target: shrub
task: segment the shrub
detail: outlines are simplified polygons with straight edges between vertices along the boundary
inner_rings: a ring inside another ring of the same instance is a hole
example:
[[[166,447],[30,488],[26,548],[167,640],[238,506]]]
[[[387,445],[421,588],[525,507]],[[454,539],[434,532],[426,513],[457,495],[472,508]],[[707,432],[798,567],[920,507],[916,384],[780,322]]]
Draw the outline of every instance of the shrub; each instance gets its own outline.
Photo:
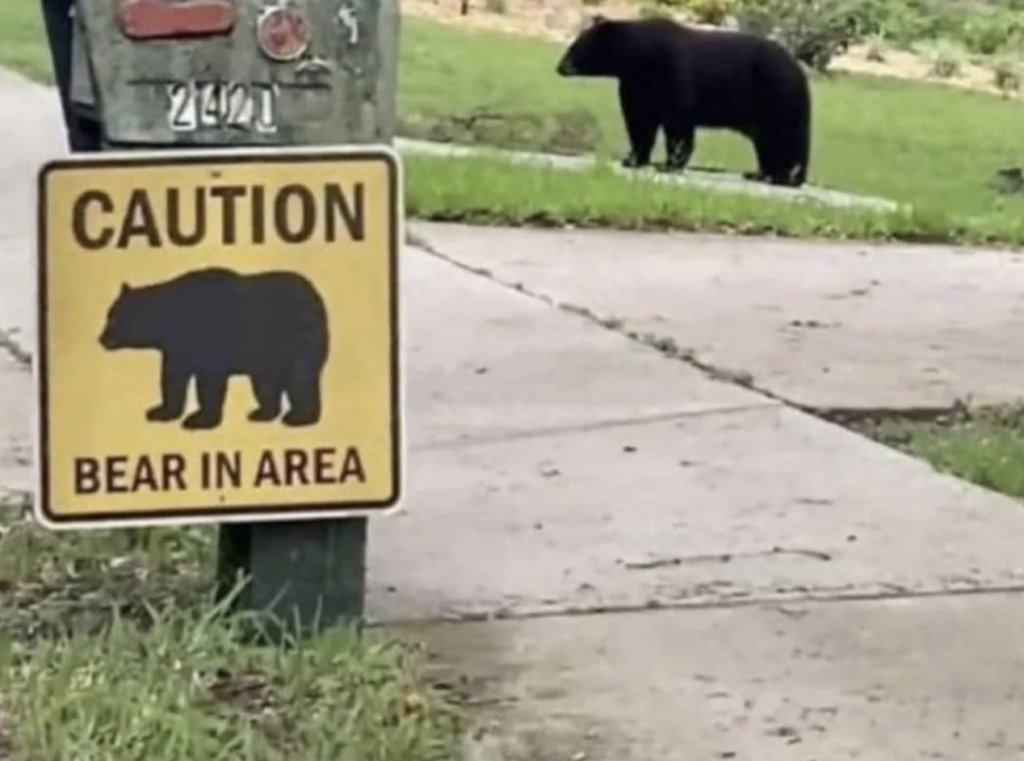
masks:
[[[1021,29],[1021,24],[1014,15],[997,12],[978,15],[968,18],[960,31],[960,39],[971,52],[987,56],[992,55],[1006,48],[1014,40],[1020,37]]]
[[[706,25],[721,26],[734,11],[734,0],[688,0],[685,7],[686,12],[695,22]]]
[[[866,52],[866,56],[867,60],[874,62],[882,63],[886,61],[885,53],[887,46],[887,39],[882,35],[878,34],[870,35]]]
[[[905,49],[920,41],[947,38],[958,39],[967,20],[973,11],[957,5],[946,5],[930,3],[925,0],[904,0],[881,7],[878,17],[880,31],[896,45]]]
[[[996,87],[1004,97],[1008,97],[1018,94],[1021,86],[1020,67],[1016,62],[1006,60],[1002,60],[997,62],[993,71],[993,81]]]
[[[737,14],[743,27],[750,31],[774,36],[801,61],[816,70],[825,71],[835,57],[846,52],[851,45],[878,31],[882,6],[875,0],[737,0]]]
[[[931,64],[930,71],[931,75],[941,79],[948,79],[955,76],[961,72],[961,63],[958,57],[950,51],[944,50],[940,50],[936,55]]]
[[[640,7],[638,14],[640,18],[672,18],[672,11],[659,4],[645,4]]]

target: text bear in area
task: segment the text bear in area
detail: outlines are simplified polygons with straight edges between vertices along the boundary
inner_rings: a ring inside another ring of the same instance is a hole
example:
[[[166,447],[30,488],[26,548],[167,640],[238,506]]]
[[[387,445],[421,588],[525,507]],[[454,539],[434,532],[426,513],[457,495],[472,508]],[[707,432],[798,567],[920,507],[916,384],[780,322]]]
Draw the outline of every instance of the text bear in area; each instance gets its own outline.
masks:
[[[196,488],[204,490],[227,490],[249,486],[258,488],[316,486],[343,486],[350,483],[366,483],[367,473],[362,454],[357,446],[322,446],[309,449],[289,448],[280,450],[264,449],[256,457],[246,460],[241,451],[222,451],[204,452],[190,463],[183,454],[173,453],[149,454],[136,456],[78,457],[74,459],[73,481],[75,495],[157,493],[174,491],[181,492]]]
[[[217,428],[221,423],[228,381],[233,374],[249,376],[257,405],[247,418],[254,422],[275,421],[282,412],[282,395],[287,396],[289,408],[280,421],[289,426],[315,425],[321,417],[321,375],[329,353],[328,315],[322,298],[308,279],[294,272],[276,271],[245,275],[223,268],[209,268],[185,273],[168,281],[137,287],[124,284],[109,310],[99,343],[107,350],[132,349],[157,349],[161,354],[160,403],[145,413],[147,421],[177,421],[184,413],[189,383],[195,378],[199,409],[184,418],[182,427],[192,430]]]

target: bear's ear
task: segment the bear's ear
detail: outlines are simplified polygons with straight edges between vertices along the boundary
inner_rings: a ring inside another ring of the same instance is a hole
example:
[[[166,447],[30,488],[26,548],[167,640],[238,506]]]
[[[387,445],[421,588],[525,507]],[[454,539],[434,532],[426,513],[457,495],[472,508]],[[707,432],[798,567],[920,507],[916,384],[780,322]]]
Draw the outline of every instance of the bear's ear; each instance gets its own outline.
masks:
[[[130,286],[126,282],[122,282],[120,293],[121,296],[128,294],[131,290]]]
[[[602,14],[596,14],[591,17],[587,26],[590,28],[602,25],[611,20],[608,17]]]

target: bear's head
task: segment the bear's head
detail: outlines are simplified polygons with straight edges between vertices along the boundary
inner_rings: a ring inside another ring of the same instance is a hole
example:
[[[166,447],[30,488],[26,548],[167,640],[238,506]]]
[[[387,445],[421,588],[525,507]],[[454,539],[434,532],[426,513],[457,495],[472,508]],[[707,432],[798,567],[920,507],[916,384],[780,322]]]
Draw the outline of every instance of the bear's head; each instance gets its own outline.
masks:
[[[133,289],[127,283],[123,283],[120,292],[108,310],[106,322],[99,340],[100,344],[107,350],[113,350],[125,348],[147,348],[153,345],[150,314],[151,310],[146,293],[143,289]]]
[[[620,75],[627,62],[627,44],[625,39],[629,33],[629,22],[611,19],[598,15],[581,31],[569,46],[558,64],[556,71],[562,77],[615,77]]]

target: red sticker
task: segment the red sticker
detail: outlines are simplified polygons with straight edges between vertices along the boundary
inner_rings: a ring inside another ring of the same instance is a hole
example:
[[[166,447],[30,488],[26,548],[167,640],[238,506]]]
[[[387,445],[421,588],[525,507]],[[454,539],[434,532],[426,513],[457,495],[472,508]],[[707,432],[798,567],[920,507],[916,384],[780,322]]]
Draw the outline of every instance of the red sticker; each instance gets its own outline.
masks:
[[[265,9],[257,22],[257,38],[261,51],[269,58],[278,62],[292,61],[300,57],[308,50],[311,38],[311,32],[309,22],[299,10],[284,5]]]
[[[151,40],[226,35],[234,28],[236,13],[233,3],[229,0],[190,0],[172,3],[165,0],[124,0],[119,9],[118,18],[122,32],[126,37],[136,40]]]

